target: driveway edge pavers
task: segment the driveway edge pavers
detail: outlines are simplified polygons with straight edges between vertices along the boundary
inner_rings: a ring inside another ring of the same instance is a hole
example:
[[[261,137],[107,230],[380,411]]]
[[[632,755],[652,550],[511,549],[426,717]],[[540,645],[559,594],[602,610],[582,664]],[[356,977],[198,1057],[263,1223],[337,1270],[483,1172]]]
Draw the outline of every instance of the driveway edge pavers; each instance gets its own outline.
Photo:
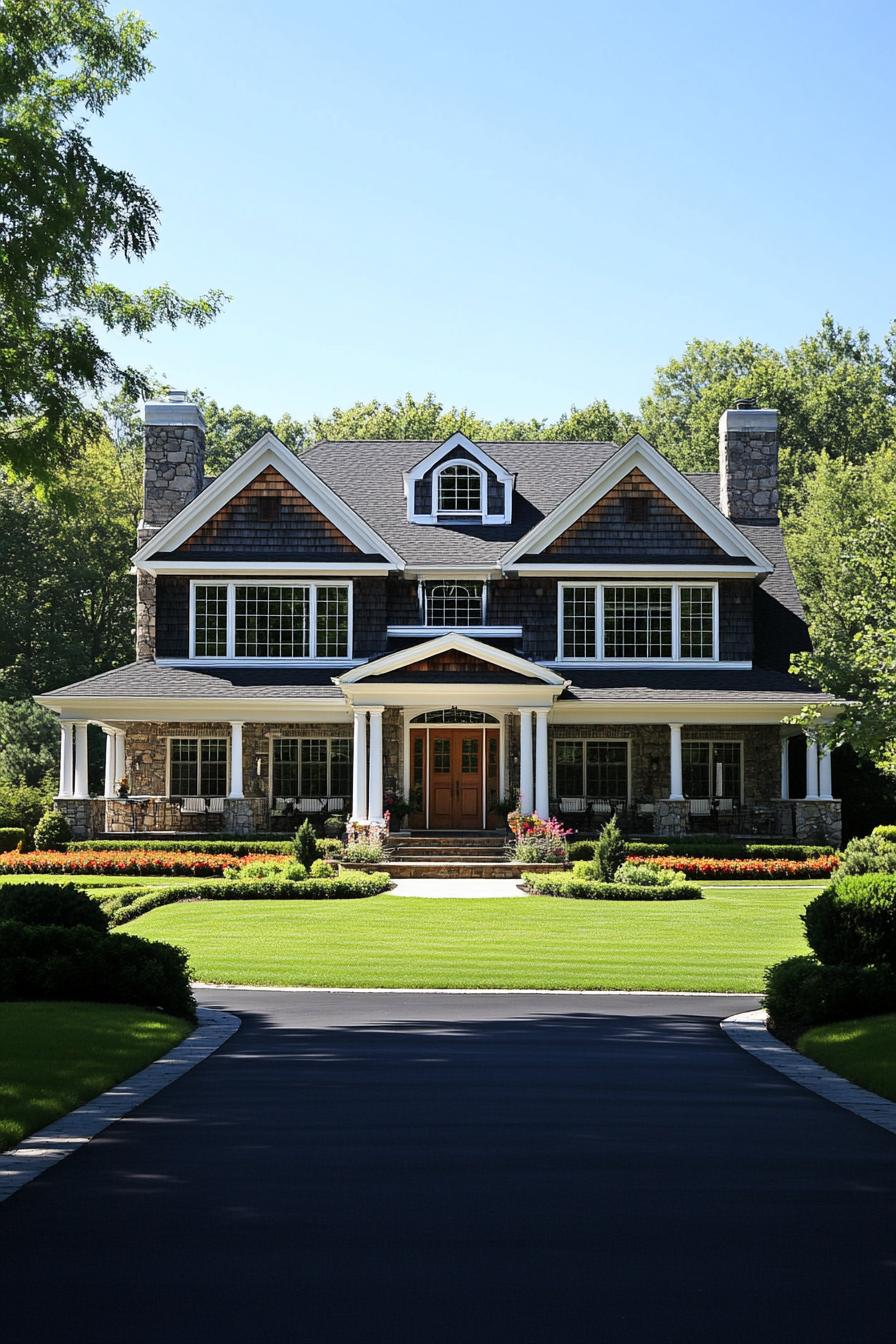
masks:
[[[0,1202],[4,1201],[42,1173],[79,1149],[116,1121],[122,1118],[209,1057],[239,1029],[240,1017],[225,1011],[199,1008],[197,1012],[198,1025],[194,1031],[173,1049],[130,1077],[23,1140],[16,1148],[0,1153]]]
[[[789,1046],[771,1033],[767,1025],[767,1013],[761,1009],[731,1016],[719,1024],[731,1040],[770,1067],[785,1075],[796,1083],[879,1127],[896,1135],[896,1103],[867,1090],[820,1065]]]

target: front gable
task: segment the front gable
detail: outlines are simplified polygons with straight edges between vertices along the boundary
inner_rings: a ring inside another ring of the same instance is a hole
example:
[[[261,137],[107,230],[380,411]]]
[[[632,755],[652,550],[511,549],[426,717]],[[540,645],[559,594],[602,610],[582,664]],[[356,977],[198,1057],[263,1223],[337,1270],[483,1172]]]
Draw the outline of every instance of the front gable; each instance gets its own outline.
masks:
[[[404,474],[404,491],[406,496],[408,521],[421,524],[460,521],[453,509],[448,517],[440,508],[439,482],[442,472],[455,466],[468,466],[480,481],[480,508],[471,510],[465,521],[488,525],[499,525],[511,522],[514,478],[510,472],[464,434],[456,432]]]
[[[202,549],[222,558],[228,549],[249,558],[270,553],[266,546],[284,547],[292,554],[310,553],[315,559],[336,556],[348,560],[358,556],[375,557],[396,570],[404,569],[402,557],[303,462],[286,448],[272,433],[268,433],[213,481],[166,525],[156,530],[132,558],[138,569],[158,555],[170,556],[177,553],[195,560]]]
[[[571,557],[583,563],[619,558],[621,546],[630,546],[621,556],[632,555],[633,540],[627,535],[638,528],[648,561],[658,562],[672,545],[671,560],[681,562],[684,547],[696,548],[697,563],[737,559],[755,567],[757,572],[772,573],[774,566],[740,529],[703,495],[639,434],[599,466],[590,476],[505,554],[501,563],[506,570],[539,556],[543,563],[568,563]],[[646,522],[626,521],[626,501],[639,496],[647,499]],[[609,529],[604,537],[602,524]],[[656,537],[651,536],[656,522]]]
[[[270,464],[184,541],[173,554],[198,559],[213,558],[217,555],[252,558],[315,558],[360,556],[362,552],[339,527],[288,481],[276,467]]]
[[[639,467],[635,468],[587,509],[541,552],[545,558],[576,561],[601,560],[680,562],[724,561],[727,557],[722,547],[660,489]]]
[[[479,677],[492,680],[498,677],[508,684],[520,681],[536,682],[562,690],[567,684],[564,678],[546,667],[535,664],[520,656],[477,639],[457,632],[451,632],[383,656],[334,678],[336,684],[343,687],[387,677],[394,681],[406,676],[410,679],[427,675],[435,684],[440,675],[463,676],[472,683]]]

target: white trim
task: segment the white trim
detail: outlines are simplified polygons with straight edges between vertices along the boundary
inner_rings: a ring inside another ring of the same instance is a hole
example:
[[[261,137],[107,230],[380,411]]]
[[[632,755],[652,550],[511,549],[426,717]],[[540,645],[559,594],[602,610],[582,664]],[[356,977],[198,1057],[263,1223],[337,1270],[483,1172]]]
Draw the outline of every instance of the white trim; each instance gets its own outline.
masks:
[[[602,581],[583,580],[557,583],[557,659],[547,661],[544,665],[570,667],[667,667],[672,666],[685,668],[718,667],[719,637],[719,596],[717,583],[639,580],[620,584]],[[671,637],[672,653],[670,658],[620,659],[606,656],[604,652],[605,638],[605,590],[617,587],[648,588],[668,588],[671,592]],[[712,595],[712,656],[708,658],[682,658],[680,653],[681,637],[681,588],[710,588]],[[576,658],[564,656],[564,594],[567,589],[592,589],[595,593],[595,657]],[[743,669],[744,663],[734,663],[729,665]]]
[[[774,567],[764,554],[717,508],[640,435],[635,435],[503,556],[504,569],[513,566],[525,556],[540,553],[600,499],[636,468],[640,471],[729,555],[749,557],[761,572],[773,573]]]
[[[436,467],[432,475],[433,503],[432,513],[436,518],[477,517],[481,520],[485,518],[487,511],[487,494],[488,482],[486,473],[482,466],[465,458],[449,458]],[[451,509],[441,507],[440,497],[441,493],[441,479],[445,471],[461,467],[477,477],[479,484],[480,503],[478,508],[464,509],[457,508]]]
[[[449,564],[443,565],[407,566],[404,572],[406,577],[415,578],[419,581],[431,580],[435,581],[448,578],[467,579],[480,579],[484,581],[490,578],[500,578],[504,576],[499,561],[488,565],[471,565]]]
[[[523,626],[502,626],[490,625],[468,626],[455,626],[398,625],[386,627],[387,637],[402,637],[429,638],[452,633],[458,633],[478,637],[521,638],[523,634]]]
[[[660,669],[695,670],[701,668],[710,668],[714,671],[752,671],[753,661],[713,661],[708,659],[696,660],[653,659],[637,660],[609,659],[604,660],[568,659],[560,659],[539,660],[538,665],[548,667],[556,667],[571,671],[584,668],[599,668],[603,670],[610,668],[629,669]]]
[[[551,686],[563,689],[567,684],[565,679],[547,669],[506,651],[456,632],[451,632],[375,659],[334,679],[336,685],[343,687],[363,681],[366,677],[383,675],[414,663],[452,650],[465,653],[483,662],[489,662],[518,675],[534,676]],[[471,681],[466,689],[476,691],[475,683]]]
[[[734,577],[756,577],[760,572],[755,565],[683,564],[615,563],[592,562],[588,563],[575,563],[559,560],[555,563],[505,563],[504,570],[528,577],[562,578],[567,575],[597,578],[608,578],[622,576],[657,576],[665,580],[693,578],[698,580],[723,579]]]
[[[427,525],[437,524],[441,518],[468,517],[479,517],[484,525],[499,525],[511,522],[514,475],[461,432],[456,432],[435,448],[411,469],[403,473],[403,486],[407,504],[407,517],[410,522]],[[463,514],[438,510],[438,479],[442,471],[449,466],[459,464],[473,465],[480,475],[482,493],[481,498],[481,509]],[[430,512],[418,514],[415,508],[415,485],[434,469]],[[503,490],[504,507],[499,514],[488,513],[488,491],[483,469],[496,477]],[[468,458],[450,457],[460,448],[470,454]]]
[[[203,580],[191,580],[189,594],[189,654],[187,659],[174,659],[156,660],[162,665],[185,666],[353,666],[361,660],[352,659],[353,623],[353,583],[349,580],[337,582],[310,580],[273,579],[259,584],[228,582],[207,582]],[[236,589],[238,587],[280,587],[308,589],[308,655],[304,657],[241,657],[236,654]],[[317,656],[317,594],[320,587],[346,588],[348,598],[347,623],[347,656]],[[198,588],[226,588],[226,655],[195,655],[196,622],[195,617],[196,592]]]
[[[354,562],[306,561],[299,562],[279,561],[192,561],[172,559],[168,560],[152,560],[139,566],[140,571],[155,575],[214,577],[238,576],[253,577],[281,576],[285,579],[309,577],[313,578],[366,576],[385,577],[394,571],[394,567],[386,564],[358,561]]]
[[[403,569],[404,563],[400,556],[299,458],[287,449],[273,433],[267,432],[251,447],[137,551],[133,558],[135,564],[141,566],[159,551],[175,550],[181,545],[264,470],[272,466],[351,541],[363,552],[380,554],[396,568]]]

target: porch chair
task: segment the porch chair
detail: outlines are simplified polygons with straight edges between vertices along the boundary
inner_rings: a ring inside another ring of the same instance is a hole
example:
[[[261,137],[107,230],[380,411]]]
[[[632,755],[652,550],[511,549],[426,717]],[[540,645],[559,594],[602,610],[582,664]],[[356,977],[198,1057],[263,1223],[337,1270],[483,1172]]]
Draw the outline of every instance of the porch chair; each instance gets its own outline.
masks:
[[[322,812],[324,804],[322,798],[318,797],[299,797],[296,802],[295,811],[307,817],[316,817]]]
[[[346,809],[346,801],[344,797],[340,796],[334,796],[326,798],[326,809],[327,815],[343,815]]]
[[[205,814],[206,810],[206,800],[202,797],[185,796],[181,801],[180,808],[182,813],[195,814]]]
[[[712,806],[710,798],[689,798],[688,803],[689,821],[691,828],[699,830],[701,821],[705,823],[712,815]]]
[[[560,796],[559,801],[560,811],[565,821],[575,822],[579,825],[586,821],[590,810],[590,805],[587,798],[574,796],[570,797]]]

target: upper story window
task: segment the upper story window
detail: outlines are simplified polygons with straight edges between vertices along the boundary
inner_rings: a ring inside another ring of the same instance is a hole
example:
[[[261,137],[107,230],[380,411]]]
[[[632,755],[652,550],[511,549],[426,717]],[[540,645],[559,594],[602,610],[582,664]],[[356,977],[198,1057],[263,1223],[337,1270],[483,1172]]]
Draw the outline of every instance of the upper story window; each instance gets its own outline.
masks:
[[[351,585],[309,582],[300,584],[284,583],[256,584],[192,584],[191,657],[264,660],[293,659],[349,659],[351,652]]]
[[[574,661],[718,661],[717,585],[647,584],[614,585],[594,583],[579,585],[561,585],[560,659]]]
[[[426,582],[424,590],[425,608],[425,625],[435,627],[478,626],[484,623],[484,583],[475,581],[449,582]]]
[[[435,487],[437,491],[437,510],[439,514],[483,514],[483,479],[479,469],[466,463],[459,463],[443,467],[435,475]]]

